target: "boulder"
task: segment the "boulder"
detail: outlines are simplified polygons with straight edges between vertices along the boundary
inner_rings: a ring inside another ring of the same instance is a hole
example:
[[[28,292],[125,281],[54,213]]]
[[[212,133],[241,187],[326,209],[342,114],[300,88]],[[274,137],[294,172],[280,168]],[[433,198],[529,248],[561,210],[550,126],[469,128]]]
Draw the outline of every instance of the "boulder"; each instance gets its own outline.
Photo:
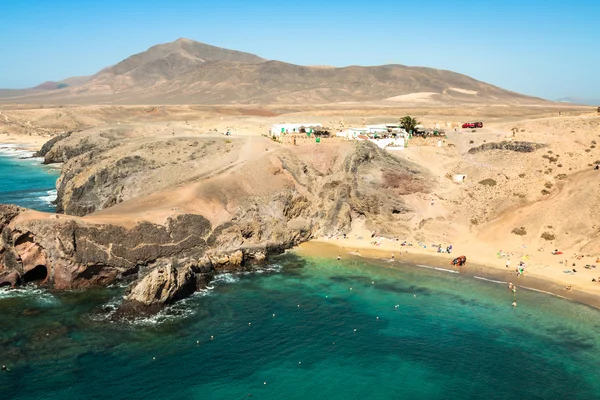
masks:
[[[190,264],[178,268],[171,262],[155,267],[144,277],[140,280],[134,283],[129,289],[117,314],[121,316],[129,314],[151,314],[156,312],[165,306],[171,304],[192,294],[200,287],[206,287],[206,284],[210,281],[207,274],[202,274],[202,279],[198,279]]]

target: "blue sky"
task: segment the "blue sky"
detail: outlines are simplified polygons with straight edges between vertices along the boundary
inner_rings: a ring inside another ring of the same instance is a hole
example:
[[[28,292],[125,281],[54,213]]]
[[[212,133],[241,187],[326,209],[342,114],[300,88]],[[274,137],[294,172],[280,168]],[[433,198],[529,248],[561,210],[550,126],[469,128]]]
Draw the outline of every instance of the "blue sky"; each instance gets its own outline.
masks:
[[[254,53],[265,58],[306,65],[373,65],[391,63],[425,66],[453,70],[510,90],[551,99],[569,96],[600,99],[600,0],[541,1],[521,0],[462,0],[328,1],[303,0],[290,2],[269,0],[239,1],[127,1],[103,0],[69,1],[3,0],[0,14],[0,36],[2,40],[0,63],[0,88],[21,88],[34,86],[45,81],[90,74],[154,45],[184,37],[214,45]]]

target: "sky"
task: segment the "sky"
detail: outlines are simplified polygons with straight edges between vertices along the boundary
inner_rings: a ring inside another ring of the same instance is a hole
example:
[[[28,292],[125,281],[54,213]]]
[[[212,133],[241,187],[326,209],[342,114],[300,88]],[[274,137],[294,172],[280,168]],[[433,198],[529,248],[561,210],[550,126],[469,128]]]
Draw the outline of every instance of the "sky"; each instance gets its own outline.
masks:
[[[304,65],[374,65],[394,63],[452,70],[509,90],[554,100],[565,96],[600,99],[600,0],[493,0],[412,0],[361,1],[353,0],[276,0],[155,1],[123,0],[0,0],[0,35],[2,39],[0,63],[0,88],[25,88],[74,76],[90,75],[133,54],[141,52],[156,44],[169,42],[183,37],[217,46],[254,53],[264,58]]]

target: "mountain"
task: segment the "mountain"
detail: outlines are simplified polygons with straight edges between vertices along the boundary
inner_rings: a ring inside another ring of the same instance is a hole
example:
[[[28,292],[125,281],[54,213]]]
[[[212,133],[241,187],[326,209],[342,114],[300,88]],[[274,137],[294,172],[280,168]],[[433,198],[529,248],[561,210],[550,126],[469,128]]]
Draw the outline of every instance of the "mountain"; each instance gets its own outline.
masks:
[[[600,106],[600,98],[596,99],[590,98],[585,98],[574,96],[568,96],[570,97],[565,97],[555,100],[558,102],[568,103],[581,105]]]
[[[186,39],[179,39],[173,42],[154,46],[144,52],[136,54],[89,77],[70,78],[59,82],[47,82],[33,89],[22,91],[0,90],[0,102],[42,102],[84,104],[217,104],[240,103],[244,104],[362,102],[428,103],[453,104],[463,103],[536,104],[544,100],[508,91],[455,72],[422,67],[412,67],[401,65],[331,67],[315,66],[303,66],[265,59],[252,54],[216,47]]]

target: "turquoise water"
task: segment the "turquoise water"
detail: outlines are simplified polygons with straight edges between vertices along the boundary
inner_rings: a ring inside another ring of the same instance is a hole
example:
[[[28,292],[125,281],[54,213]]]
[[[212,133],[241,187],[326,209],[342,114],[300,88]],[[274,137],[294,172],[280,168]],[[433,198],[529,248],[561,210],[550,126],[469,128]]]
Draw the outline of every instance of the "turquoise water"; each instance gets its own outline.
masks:
[[[224,275],[209,292],[192,297],[157,318],[129,323],[109,322],[108,317],[122,294],[122,287],[85,292],[52,293],[32,289],[0,293],[0,362],[9,365],[11,372],[0,373],[0,397],[10,399],[79,399],[83,398],[148,399],[240,399],[245,398],[272,399],[524,399],[600,399],[600,312],[586,306],[522,289],[517,291],[518,308],[510,307],[514,297],[505,286],[455,274],[409,266],[397,270],[361,260],[338,261],[299,257],[289,254],[277,259],[280,271],[238,276]]]
[[[17,150],[13,147],[6,145],[0,146],[0,203],[5,204],[13,204],[41,211],[53,212],[56,208],[51,202],[56,199],[55,183],[61,171],[57,168],[41,165],[41,159],[22,159],[22,157],[31,157],[31,152]]]

